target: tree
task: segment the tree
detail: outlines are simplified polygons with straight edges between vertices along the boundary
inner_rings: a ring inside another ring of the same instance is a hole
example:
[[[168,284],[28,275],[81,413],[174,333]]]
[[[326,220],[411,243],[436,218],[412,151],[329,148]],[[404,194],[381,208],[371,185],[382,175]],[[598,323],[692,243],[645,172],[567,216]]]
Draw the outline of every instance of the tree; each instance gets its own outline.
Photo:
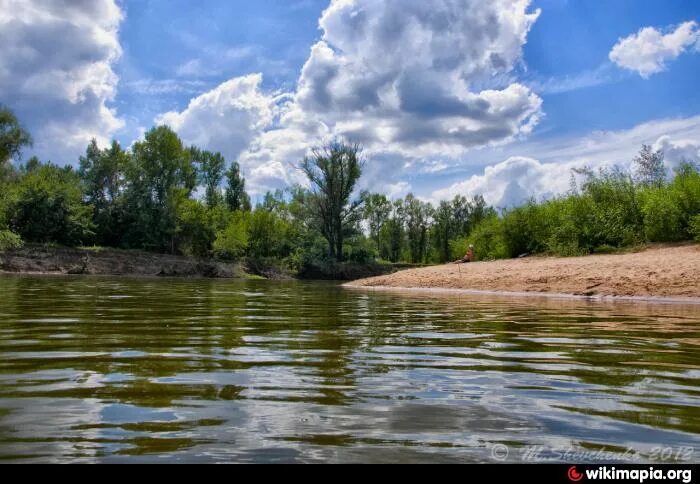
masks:
[[[375,242],[377,249],[380,249],[381,242],[380,239],[380,231],[389,218],[392,208],[391,203],[384,194],[372,194],[366,193],[362,195],[363,203],[363,214],[368,226],[370,238]]]
[[[129,245],[147,249],[174,253],[177,228],[177,217],[179,205],[190,196],[196,184],[196,173],[191,152],[185,149],[179,137],[167,126],[159,126],[146,133],[144,140],[134,144],[132,160],[127,171],[128,187],[126,194],[128,211],[133,217],[127,239]]]
[[[0,105],[0,167],[13,158],[20,156],[22,148],[32,145],[32,139],[30,135],[20,124],[13,112],[9,109]]]
[[[60,168],[49,163],[41,165],[23,176],[15,188],[16,192],[9,208],[9,224],[12,230],[28,242],[54,242],[66,245],[77,245],[89,241],[93,236],[91,216],[92,207],[83,203],[79,175],[70,167]]]
[[[350,198],[357,182],[361,175],[363,163],[360,158],[361,148],[357,145],[349,145],[342,142],[334,142],[322,148],[314,149],[311,157],[305,157],[301,164],[301,168],[313,186],[313,196],[310,200],[316,226],[328,243],[328,257],[342,262],[344,237],[354,230],[361,214],[359,209],[362,205],[360,200],[351,201]]]
[[[199,173],[200,183],[205,187],[205,201],[208,208],[212,208],[218,205],[222,200],[222,195],[220,189],[221,183],[224,177],[225,164],[225,160],[221,153],[214,153],[207,151],[202,151],[195,147],[190,148],[194,159],[199,165]]]
[[[22,148],[31,146],[32,139],[29,133],[22,127],[12,111],[7,108],[0,105],[0,190],[3,190],[2,184],[11,179],[14,171],[10,163],[11,159],[20,157]]]
[[[102,245],[115,246],[121,242],[123,211],[122,195],[125,188],[125,173],[130,161],[129,153],[123,150],[117,141],[113,141],[109,149],[100,150],[94,138],[87,147],[85,156],[80,157],[78,170],[81,180],[85,201],[94,207],[93,218],[97,242]]]
[[[204,257],[209,255],[216,237],[214,225],[210,219],[211,212],[199,200],[185,199],[178,205],[177,216],[177,239],[176,244],[178,252],[183,254]]]
[[[217,233],[213,246],[214,255],[223,259],[235,259],[244,255],[249,243],[248,232],[248,228],[250,215],[248,212],[236,211],[232,216],[227,226]]]
[[[440,262],[446,262],[451,259],[451,252],[450,241],[456,236],[457,221],[455,214],[454,205],[446,201],[441,201],[434,214],[434,223],[432,229],[434,239]],[[457,199],[457,202],[462,201]]]
[[[240,167],[237,162],[232,162],[230,169],[225,173],[228,180],[228,185],[225,194],[226,202],[230,210],[235,211],[241,210],[244,211],[251,211],[251,206],[250,199],[245,190],[245,178],[241,177]]]
[[[659,187],[663,185],[666,180],[666,169],[664,165],[664,156],[662,150],[652,151],[651,146],[644,144],[638,155],[634,158],[633,162],[635,166],[635,178],[637,182],[645,186],[650,186]]]
[[[430,204],[421,201],[412,194],[408,194],[404,200],[404,208],[406,228],[411,262],[423,262],[427,253],[428,241],[428,229],[430,225],[430,218],[432,214],[432,208]]]

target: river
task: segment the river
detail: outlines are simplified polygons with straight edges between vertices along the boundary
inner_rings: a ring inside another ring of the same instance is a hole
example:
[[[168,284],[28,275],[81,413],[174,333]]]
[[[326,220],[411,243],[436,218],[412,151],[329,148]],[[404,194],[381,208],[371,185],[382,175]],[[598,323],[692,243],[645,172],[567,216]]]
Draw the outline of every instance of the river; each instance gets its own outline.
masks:
[[[0,462],[402,462],[697,461],[700,456],[700,306],[369,292],[345,289],[333,283],[33,276],[0,276]]]

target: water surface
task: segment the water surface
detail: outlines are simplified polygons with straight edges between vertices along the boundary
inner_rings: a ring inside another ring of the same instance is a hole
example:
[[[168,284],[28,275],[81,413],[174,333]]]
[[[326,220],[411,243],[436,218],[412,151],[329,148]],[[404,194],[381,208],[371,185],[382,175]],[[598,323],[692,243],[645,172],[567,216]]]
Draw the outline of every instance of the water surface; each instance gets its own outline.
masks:
[[[0,276],[0,459],[6,461],[77,462],[491,462],[495,457],[515,462],[530,459],[577,460],[582,459],[699,460],[700,437],[700,306],[602,303],[355,291],[326,283]]]

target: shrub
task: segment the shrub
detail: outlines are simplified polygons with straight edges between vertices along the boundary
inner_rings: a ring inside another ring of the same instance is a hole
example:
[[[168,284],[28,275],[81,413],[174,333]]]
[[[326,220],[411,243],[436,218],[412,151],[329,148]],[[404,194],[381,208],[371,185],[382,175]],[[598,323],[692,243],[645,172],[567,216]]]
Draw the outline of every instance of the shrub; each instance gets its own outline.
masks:
[[[234,212],[227,227],[217,233],[213,246],[213,251],[215,256],[223,259],[235,259],[244,255],[248,246],[249,239],[248,235],[249,219],[247,212]]]
[[[690,219],[689,228],[689,232],[694,238],[694,240],[700,242],[700,213]]]
[[[510,257],[504,235],[503,224],[503,220],[495,215],[486,219],[474,229],[467,239],[467,244],[465,244],[465,251],[468,244],[473,244],[475,247],[475,256],[477,260],[490,260],[506,258]],[[465,253],[464,252],[458,256],[460,257]]]
[[[25,240],[32,242],[55,242],[66,245],[79,245],[90,240],[94,234],[92,227],[92,206],[83,203],[79,177],[71,168],[60,168],[51,164],[38,166],[23,177],[15,188],[16,192],[10,204],[8,221],[11,229]]]
[[[658,189],[650,189],[643,194],[642,209],[644,224],[644,231],[647,240],[651,242],[677,241],[686,238],[687,234],[683,227],[683,213],[681,208],[670,192],[668,188],[662,188]]]
[[[22,240],[20,236],[8,230],[0,230],[0,252],[2,251],[20,248],[23,244]]]

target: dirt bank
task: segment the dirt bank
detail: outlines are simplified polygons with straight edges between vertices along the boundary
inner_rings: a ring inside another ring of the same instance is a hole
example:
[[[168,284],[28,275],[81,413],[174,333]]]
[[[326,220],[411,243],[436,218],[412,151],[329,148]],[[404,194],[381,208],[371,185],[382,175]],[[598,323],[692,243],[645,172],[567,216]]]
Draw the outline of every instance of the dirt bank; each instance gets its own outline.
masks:
[[[700,244],[669,247],[655,247],[632,253],[565,258],[539,257],[455,265],[451,264],[403,271],[384,276],[357,280],[347,285],[353,287],[431,288],[448,289],[466,289],[488,291],[551,293],[593,296],[624,296],[700,298]]]
[[[28,245],[20,249],[0,253],[0,271],[19,273],[116,275],[186,277],[231,278],[243,277],[246,275],[240,264],[169,255],[155,254],[139,251],[108,249],[85,249],[58,247],[39,245]]]

